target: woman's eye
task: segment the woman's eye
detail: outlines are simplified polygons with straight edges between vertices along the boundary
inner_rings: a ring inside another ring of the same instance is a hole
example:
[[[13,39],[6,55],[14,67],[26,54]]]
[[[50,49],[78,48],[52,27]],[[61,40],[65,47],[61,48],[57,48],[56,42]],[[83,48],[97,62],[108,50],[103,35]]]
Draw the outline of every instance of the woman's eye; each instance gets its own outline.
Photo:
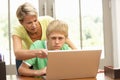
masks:
[[[37,20],[34,20],[34,22],[37,22]]]

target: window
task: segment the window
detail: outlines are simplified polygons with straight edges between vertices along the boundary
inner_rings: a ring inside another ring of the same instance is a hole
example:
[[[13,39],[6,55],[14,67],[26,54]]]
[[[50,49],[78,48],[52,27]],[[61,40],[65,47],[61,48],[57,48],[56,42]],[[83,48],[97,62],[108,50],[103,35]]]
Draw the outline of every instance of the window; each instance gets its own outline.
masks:
[[[57,18],[61,19],[65,21],[69,24],[69,35],[70,39],[74,42],[77,47],[81,49],[102,49],[102,53],[100,63],[100,68],[104,69],[104,65],[113,65],[113,61],[112,57],[113,53],[112,52],[113,48],[112,41],[112,32],[111,13],[111,0],[54,0],[53,9],[55,18]]]
[[[103,19],[102,12],[103,14],[102,9],[102,0],[73,0],[75,1],[71,0],[55,0],[55,17],[59,19],[65,20],[68,24],[69,22],[69,36],[76,45],[78,48],[83,49],[101,49],[103,50],[104,49],[104,45],[103,28]]]
[[[32,5],[35,6],[36,9],[38,10],[38,0],[10,0],[10,15],[9,16],[10,16],[10,20],[11,22],[10,22],[10,26],[11,28],[14,27],[19,24],[17,17],[16,17],[16,11],[19,5],[20,6],[22,4],[26,2],[28,2],[31,3]],[[15,64],[15,60],[13,59],[14,58],[14,55],[12,51],[12,55],[11,58],[12,58],[12,64]],[[15,4],[12,3],[17,2]],[[39,12],[39,11],[38,12]],[[11,41],[12,42],[12,41]],[[11,46],[12,46],[12,45]],[[12,48],[12,47],[11,47]],[[12,50],[13,50],[13,49]]]
[[[25,2],[29,2],[33,4],[36,8],[38,11],[39,9],[38,10],[39,6],[38,8],[39,3],[38,5],[39,1],[38,3],[39,0],[3,0],[5,1],[1,1],[0,4],[0,11],[1,9],[0,16],[0,38],[1,36],[0,43],[0,54],[1,52],[4,57],[4,60],[7,66],[6,68],[7,70],[7,74],[11,74],[13,72],[13,73],[15,72],[14,68],[15,69],[13,65],[15,65],[15,57],[13,52],[12,39],[11,35],[12,27],[13,27],[19,24],[19,23],[16,17],[16,11],[19,5]],[[8,72],[8,70],[10,67],[10,70],[14,69],[13,70],[14,71],[11,71]],[[4,7],[4,11],[3,9]],[[14,3],[15,2],[17,3]]]
[[[80,20],[79,15],[80,17],[79,12],[79,0],[73,0],[75,1],[71,0],[72,1],[68,0],[55,0],[55,17],[62,20],[67,22],[69,26],[69,37],[75,44],[79,49],[80,47]],[[69,1],[69,5],[68,3]]]
[[[38,11],[40,16],[44,15],[48,15],[53,16],[56,18],[63,20],[67,22],[69,26],[69,37],[73,42],[79,49],[101,49],[103,50],[102,59],[104,59],[104,38],[103,29],[105,28],[104,24],[103,26],[103,7],[107,5],[104,4],[103,6],[102,3],[109,3],[109,1],[105,0],[106,1],[102,0],[4,0],[0,2],[0,11],[1,9],[0,16],[0,38],[1,36],[0,43],[0,53],[4,54],[4,59],[6,63],[6,65],[15,65],[15,59],[12,47],[12,42],[11,35],[12,27],[17,26],[15,25],[19,24],[17,19],[16,16],[16,10],[20,4],[25,3],[23,2],[28,2],[32,3],[35,6]],[[107,42],[108,40],[108,44],[110,44],[109,40],[106,39]],[[107,21],[107,17],[105,17]],[[110,27],[106,27],[107,28],[109,28]],[[16,2],[15,4],[13,3]],[[109,52],[111,51],[106,51]],[[4,7],[4,11],[3,9]],[[109,23],[108,21],[107,23]],[[109,36],[111,36],[110,34]],[[107,54],[108,56],[108,53]]]
[[[0,15],[0,38],[1,36],[0,43],[0,52],[3,56],[4,54],[4,60],[9,61],[9,55],[10,57],[9,50],[9,45],[10,47],[9,42],[9,33],[8,20],[8,1],[6,0],[2,1],[0,1],[0,12],[1,10]],[[8,64],[9,64],[9,62],[5,63]],[[3,9],[4,7],[4,11]]]

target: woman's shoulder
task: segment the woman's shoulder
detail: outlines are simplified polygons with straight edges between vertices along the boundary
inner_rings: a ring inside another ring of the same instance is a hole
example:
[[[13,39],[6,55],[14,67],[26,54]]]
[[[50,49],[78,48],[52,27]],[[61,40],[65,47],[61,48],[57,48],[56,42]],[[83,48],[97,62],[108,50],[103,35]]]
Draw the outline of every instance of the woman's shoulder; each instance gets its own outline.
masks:
[[[14,26],[13,29],[14,30],[25,30],[23,26],[21,25],[16,25],[18,26]]]
[[[20,25],[13,27],[12,32],[12,34],[17,34],[22,35],[26,33],[26,32],[25,28],[21,25]]]
[[[13,27],[13,28],[22,27],[22,25],[16,25],[14,26]]]

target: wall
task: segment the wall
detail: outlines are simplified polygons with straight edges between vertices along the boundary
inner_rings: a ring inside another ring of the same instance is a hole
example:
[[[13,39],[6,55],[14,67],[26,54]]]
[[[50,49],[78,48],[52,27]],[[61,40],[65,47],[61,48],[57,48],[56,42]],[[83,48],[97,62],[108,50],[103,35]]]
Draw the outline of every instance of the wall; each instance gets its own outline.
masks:
[[[112,20],[112,26],[113,40],[113,55],[114,67],[120,67],[120,0],[111,0],[111,6]]]

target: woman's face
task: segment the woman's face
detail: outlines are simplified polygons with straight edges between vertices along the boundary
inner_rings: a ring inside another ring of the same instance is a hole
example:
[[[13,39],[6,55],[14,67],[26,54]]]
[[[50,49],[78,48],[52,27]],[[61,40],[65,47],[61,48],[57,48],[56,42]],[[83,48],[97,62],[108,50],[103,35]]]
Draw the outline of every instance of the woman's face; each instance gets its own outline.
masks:
[[[39,27],[39,24],[37,16],[33,15],[35,16],[27,15],[26,15],[21,23],[29,33],[33,34],[36,33]]]
[[[65,36],[63,36],[65,35],[58,32],[54,32],[50,33],[50,34],[47,39],[48,49],[51,50],[60,50],[65,42],[66,40]]]

